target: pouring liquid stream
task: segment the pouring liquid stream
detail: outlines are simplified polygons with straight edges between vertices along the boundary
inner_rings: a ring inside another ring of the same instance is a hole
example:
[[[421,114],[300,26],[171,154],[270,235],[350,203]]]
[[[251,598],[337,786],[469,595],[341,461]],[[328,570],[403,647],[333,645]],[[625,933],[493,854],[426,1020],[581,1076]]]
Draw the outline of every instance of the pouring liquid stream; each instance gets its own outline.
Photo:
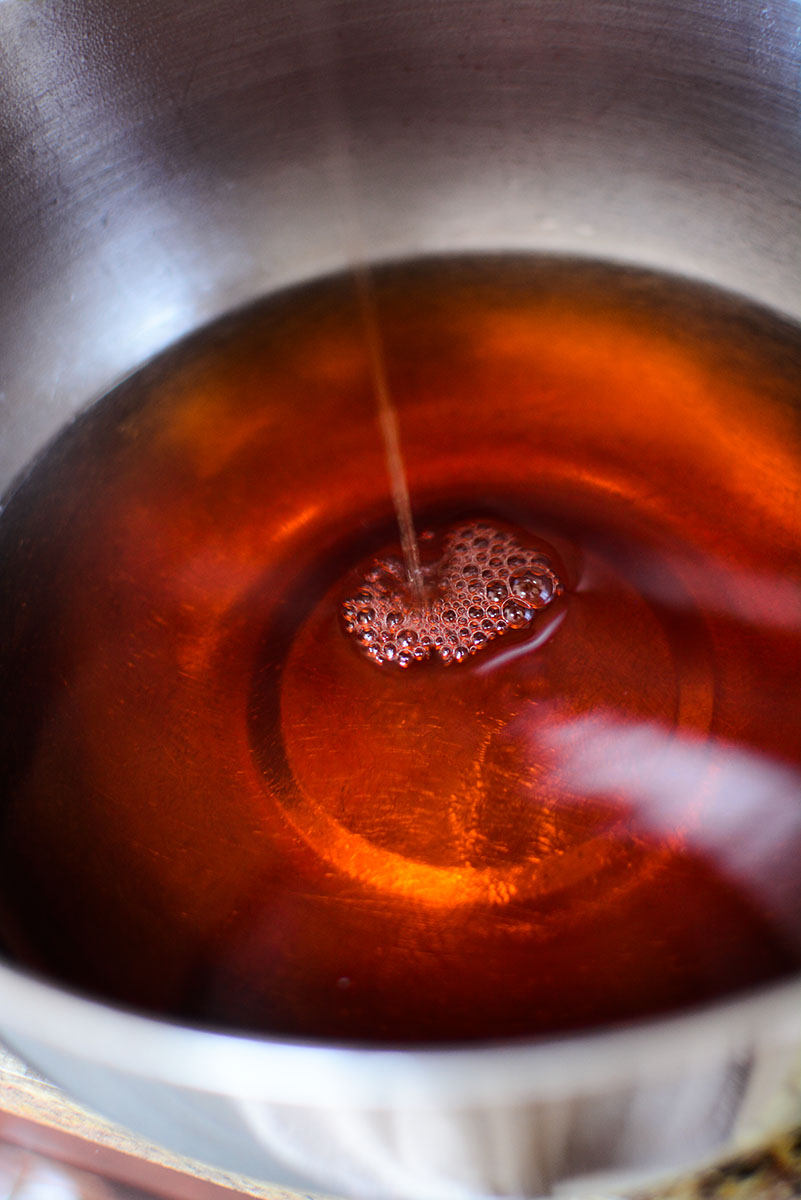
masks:
[[[316,48],[312,69],[320,127],[324,130],[325,159],[333,195],[333,215],[340,227],[347,252],[346,258],[356,297],[377,419],[384,450],[391,497],[395,512],[409,590],[417,605],[423,604],[424,590],[419,548],[414,522],[401,441],[398,417],[389,386],[384,349],[364,230],[364,224],[351,141],[351,131],[344,100],[345,93],[333,24],[328,6],[323,4],[309,46]]]
[[[375,297],[369,267],[361,260],[354,258],[350,268],[354,282],[364,334],[370,374],[376,405],[379,428],[383,442],[391,494],[398,524],[401,546],[410,590],[417,604],[423,604],[424,590],[419,547],[414,525],[408,482],[403,456],[397,411],[393,403],[388,382],[380,329],[377,317]]]

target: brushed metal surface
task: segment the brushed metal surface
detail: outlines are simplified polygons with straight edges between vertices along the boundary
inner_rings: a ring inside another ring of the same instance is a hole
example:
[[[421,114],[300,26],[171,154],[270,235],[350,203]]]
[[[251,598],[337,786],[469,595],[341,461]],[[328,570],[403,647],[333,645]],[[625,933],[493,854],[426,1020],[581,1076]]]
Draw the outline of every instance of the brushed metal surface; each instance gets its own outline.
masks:
[[[801,317],[801,8],[796,0],[298,0],[0,0],[0,487],[6,486],[67,419],[145,359],[202,322],[272,289],[338,267],[353,253],[376,259],[469,248],[550,250],[632,261],[717,283]],[[82,1099],[179,1151],[276,1182],[375,1197],[533,1196],[559,1186],[574,1194],[597,1172],[657,1172],[685,1165],[732,1138],[792,1119],[788,1084],[801,1048],[801,980],[695,1014],[619,1032],[513,1048],[387,1053],[286,1045],[181,1029],[98,1006],[1,967],[0,1021],[12,1044]]]

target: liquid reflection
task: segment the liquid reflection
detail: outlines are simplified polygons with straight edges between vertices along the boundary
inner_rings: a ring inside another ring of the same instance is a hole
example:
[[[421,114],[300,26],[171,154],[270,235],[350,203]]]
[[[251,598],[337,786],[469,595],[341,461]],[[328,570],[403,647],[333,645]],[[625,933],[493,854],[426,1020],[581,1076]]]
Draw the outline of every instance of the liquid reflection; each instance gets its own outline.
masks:
[[[627,722],[611,713],[597,713],[570,720],[548,731],[549,745],[558,751],[562,795],[615,799],[629,808],[631,833],[686,847],[687,852],[708,857],[718,871],[748,893],[797,946],[801,946],[801,776],[796,768],[714,737],[703,738],[689,731],[667,729],[650,722]]]

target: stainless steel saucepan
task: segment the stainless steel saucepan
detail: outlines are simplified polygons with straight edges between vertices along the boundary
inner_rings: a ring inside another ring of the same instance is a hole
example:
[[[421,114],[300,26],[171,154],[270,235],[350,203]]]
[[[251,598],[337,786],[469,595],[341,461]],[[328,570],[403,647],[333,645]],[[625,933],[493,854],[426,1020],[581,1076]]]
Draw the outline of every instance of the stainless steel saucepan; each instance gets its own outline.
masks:
[[[432,250],[513,249],[570,252],[639,263],[708,280],[801,318],[801,5],[791,0],[0,0],[0,483],[4,488],[69,416],[159,349],[217,315],[278,287],[339,267],[350,253],[383,260]],[[801,1063],[801,978],[695,1012],[618,1030],[528,1045],[393,1051],[311,1046],[194,1030],[105,1007],[3,965],[0,969],[0,1026],[11,1045],[80,1099],[179,1151],[286,1186],[400,1200],[616,1193],[627,1181],[677,1171],[735,1139],[747,1140],[791,1120],[788,1082]]]

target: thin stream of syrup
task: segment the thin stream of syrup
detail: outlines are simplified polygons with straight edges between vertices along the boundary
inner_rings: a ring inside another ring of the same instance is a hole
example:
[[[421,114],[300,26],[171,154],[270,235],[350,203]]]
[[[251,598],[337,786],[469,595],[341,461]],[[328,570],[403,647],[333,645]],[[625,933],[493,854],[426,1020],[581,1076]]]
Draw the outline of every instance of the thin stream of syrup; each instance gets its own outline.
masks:
[[[305,40],[313,82],[312,98],[317,108],[318,121],[323,133],[323,154],[333,194],[332,214],[340,227],[347,268],[353,284],[367,359],[371,389],[386,462],[390,493],[396,517],[408,584],[417,606],[424,602],[424,584],[401,441],[398,416],[388,383],[385,352],[379,320],[360,192],[351,140],[351,127],[346,108],[340,56],[334,28],[327,6],[323,5],[310,37]]]
[[[385,358],[377,315],[375,296],[369,268],[360,257],[353,256],[351,270],[357,294],[381,436],[383,441],[392,500],[396,515],[408,582],[417,606],[422,606],[424,598],[424,586],[419,547],[414,524],[406,469],[403,456],[397,412],[388,387]]]

